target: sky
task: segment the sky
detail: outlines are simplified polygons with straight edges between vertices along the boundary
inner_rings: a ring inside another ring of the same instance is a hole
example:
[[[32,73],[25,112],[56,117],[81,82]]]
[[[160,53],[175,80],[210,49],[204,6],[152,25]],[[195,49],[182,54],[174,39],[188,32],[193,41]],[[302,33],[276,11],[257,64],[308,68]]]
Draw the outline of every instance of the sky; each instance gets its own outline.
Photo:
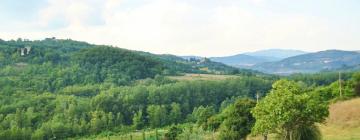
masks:
[[[62,39],[70,39],[89,42],[89,43],[111,45],[127,49],[144,51],[161,54],[212,56],[224,56],[253,51],[276,48],[281,49],[294,49],[312,52],[331,49],[352,50],[360,50],[360,0],[354,0],[0,0],[0,39],[7,40],[20,38],[34,40],[39,40],[49,37],[54,37]]]

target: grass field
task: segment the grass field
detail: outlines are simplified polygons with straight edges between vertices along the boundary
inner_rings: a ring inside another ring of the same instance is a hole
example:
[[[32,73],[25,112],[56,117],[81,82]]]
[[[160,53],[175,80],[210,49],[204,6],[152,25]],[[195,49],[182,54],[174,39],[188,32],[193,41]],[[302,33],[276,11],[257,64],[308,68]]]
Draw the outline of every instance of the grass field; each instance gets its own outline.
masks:
[[[223,80],[229,78],[236,78],[241,76],[231,75],[223,75],[207,74],[186,74],[182,76],[169,76],[170,79],[179,80]]]
[[[330,111],[329,118],[327,119],[325,124],[319,126],[323,135],[323,139],[326,140],[360,140],[360,98],[356,98],[351,100],[339,102],[334,104],[330,106],[329,111]]]

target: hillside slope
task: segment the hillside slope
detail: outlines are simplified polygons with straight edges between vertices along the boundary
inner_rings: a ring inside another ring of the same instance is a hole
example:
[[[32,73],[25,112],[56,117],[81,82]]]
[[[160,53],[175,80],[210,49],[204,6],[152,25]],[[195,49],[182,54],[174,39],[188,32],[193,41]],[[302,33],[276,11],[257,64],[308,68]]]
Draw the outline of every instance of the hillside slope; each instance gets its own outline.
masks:
[[[227,74],[237,74],[250,75],[256,72],[249,70],[243,70],[220,63],[208,60],[204,61],[188,61],[182,58],[172,55],[158,55],[145,52],[128,50],[116,47],[101,45],[97,45],[66,39],[66,40],[51,38],[33,41],[25,40],[14,40],[6,41],[0,40],[0,84],[3,83],[0,87],[8,87],[10,91],[15,91],[19,88],[28,90],[47,91],[53,92],[68,86],[81,84],[81,85],[105,83],[117,85],[127,85],[139,79],[153,78],[157,75],[177,75],[185,73],[204,73]],[[16,85],[13,83],[21,83]]]

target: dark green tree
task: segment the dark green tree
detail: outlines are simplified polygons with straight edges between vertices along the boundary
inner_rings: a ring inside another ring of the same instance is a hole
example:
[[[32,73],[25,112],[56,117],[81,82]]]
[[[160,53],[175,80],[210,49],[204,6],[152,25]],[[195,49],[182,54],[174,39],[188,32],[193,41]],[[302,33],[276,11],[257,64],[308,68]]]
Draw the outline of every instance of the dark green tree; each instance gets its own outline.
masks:
[[[143,128],[145,124],[143,115],[142,110],[140,110],[136,112],[133,117],[132,122],[134,124],[132,124],[135,129],[139,130]]]
[[[252,115],[251,112],[252,108],[255,107],[255,101],[248,99],[239,99],[232,105],[231,105],[224,110],[223,114],[225,119],[223,121],[220,128],[220,133],[219,138],[223,140],[238,140],[245,139],[248,134],[250,134],[252,128],[255,122],[255,120]]]
[[[177,140],[178,135],[182,133],[183,131],[181,128],[175,125],[172,125],[169,129],[167,133],[165,133],[165,135],[166,139],[171,140]]]
[[[171,105],[171,109],[169,115],[169,119],[170,119],[169,121],[176,124],[180,122],[181,120],[181,116],[182,116],[180,104],[176,103],[172,103]]]

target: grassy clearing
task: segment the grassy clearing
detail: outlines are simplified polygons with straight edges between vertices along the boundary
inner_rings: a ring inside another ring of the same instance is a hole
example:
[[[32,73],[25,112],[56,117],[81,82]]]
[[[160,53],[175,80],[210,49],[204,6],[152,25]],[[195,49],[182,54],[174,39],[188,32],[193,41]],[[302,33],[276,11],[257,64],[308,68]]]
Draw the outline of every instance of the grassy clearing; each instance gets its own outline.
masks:
[[[320,129],[324,140],[360,140],[360,127],[350,128],[345,128],[340,126],[332,125],[320,125]]]
[[[327,123],[339,126],[346,128],[360,127],[360,98],[356,98],[351,100],[339,102],[334,104],[330,106],[329,110],[330,112],[328,120],[327,118]]]
[[[231,75],[223,75],[207,74],[186,74],[182,76],[169,76],[170,79],[179,80],[222,80],[230,78],[236,78],[241,76]]]
[[[330,112],[329,117],[326,121],[326,124],[320,125],[320,127],[323,137],[323,139],[328,140],[360,140],[360,98],[356,98],[351,100],[339,102],[334,104],[330,106],[329,110]]]

